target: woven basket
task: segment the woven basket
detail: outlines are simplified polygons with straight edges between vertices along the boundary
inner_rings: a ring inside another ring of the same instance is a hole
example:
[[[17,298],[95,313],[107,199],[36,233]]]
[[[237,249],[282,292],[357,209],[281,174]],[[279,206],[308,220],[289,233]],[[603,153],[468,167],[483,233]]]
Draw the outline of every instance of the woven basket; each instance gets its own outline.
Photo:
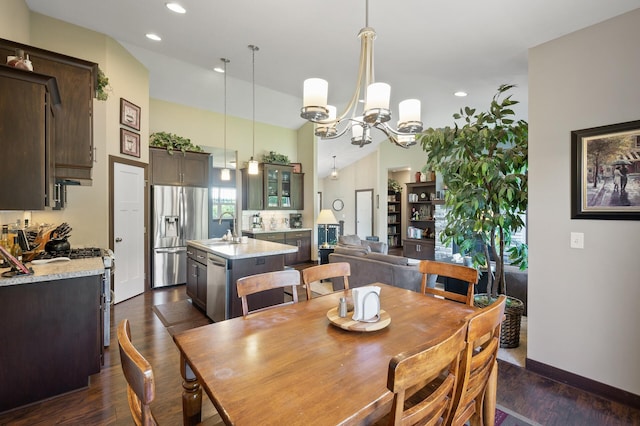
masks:
[[[502,348],[515,348],[519,346],[520,341],[521,319],[524,312],[524,303],[519,299],[509,296],[508,297],[508,302],[510,306],[505,307],[505,318],[502,323],[501,327],[500,346]],[[475,306],[483,308],[489,305],[476,299],[474,302]]]

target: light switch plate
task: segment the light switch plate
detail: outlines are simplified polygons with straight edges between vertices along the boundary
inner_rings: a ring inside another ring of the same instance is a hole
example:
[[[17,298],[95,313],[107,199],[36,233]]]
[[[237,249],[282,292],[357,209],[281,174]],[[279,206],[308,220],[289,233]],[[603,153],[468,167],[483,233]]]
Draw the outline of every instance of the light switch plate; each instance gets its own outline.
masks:
[[[584,233],[575,232],[571,232],[571,236],[570,245],[571,248],[583,249],[584,247]]]

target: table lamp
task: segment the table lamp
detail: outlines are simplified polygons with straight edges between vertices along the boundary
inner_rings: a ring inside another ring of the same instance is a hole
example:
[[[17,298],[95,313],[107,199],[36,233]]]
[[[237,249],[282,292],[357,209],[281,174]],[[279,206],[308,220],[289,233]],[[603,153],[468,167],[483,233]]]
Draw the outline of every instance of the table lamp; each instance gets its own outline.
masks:
[[[325,225],[325,241],[322,247],[329,247],[328,240],[328,224],[337,224],[339,223],[330,209],[322,209],[319,214],[317,220],[318,225]]]

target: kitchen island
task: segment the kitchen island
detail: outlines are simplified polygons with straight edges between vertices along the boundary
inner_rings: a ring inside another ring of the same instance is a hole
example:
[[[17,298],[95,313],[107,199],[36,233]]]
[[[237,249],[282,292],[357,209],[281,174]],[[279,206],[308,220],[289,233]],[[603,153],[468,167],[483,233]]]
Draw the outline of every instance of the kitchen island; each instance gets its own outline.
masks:
[[[237,294],[236,282],[239,278],[260,273],[283,270],[285,266],[285,255],[298,252],[296,246],[249,238],[246,243],[231,243],[220,239],[192,240],[187,242],[187,293],[195,304],[205,311],[208,317],[217,322],[242,315],[241,301]],[[284,292],[281,288],[249,296],[248,301],[253,310],[284,301]]]
[[[34,274],[0,278],[0,310],[2,317],[0,324],[0,375],[2,382],[0,389],[0,408],[1,412],[88,386],[89,376],[100,371],[102,362],[102,280],[105,268],[101,257],[66,261],[60,261],[39,265],[25,264],[33,269]],[[3,273],[9,269],[0,269]]]

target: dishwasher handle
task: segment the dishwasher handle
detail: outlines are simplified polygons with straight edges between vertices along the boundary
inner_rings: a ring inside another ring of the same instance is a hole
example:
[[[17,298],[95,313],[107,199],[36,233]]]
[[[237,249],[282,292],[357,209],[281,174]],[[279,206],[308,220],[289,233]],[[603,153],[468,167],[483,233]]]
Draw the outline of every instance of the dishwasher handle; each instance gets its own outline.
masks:
[[[226,261],[223,259],[215,257],[209,256],[208,259],[208,263],[209,263],[216,266],[226,267]]]

